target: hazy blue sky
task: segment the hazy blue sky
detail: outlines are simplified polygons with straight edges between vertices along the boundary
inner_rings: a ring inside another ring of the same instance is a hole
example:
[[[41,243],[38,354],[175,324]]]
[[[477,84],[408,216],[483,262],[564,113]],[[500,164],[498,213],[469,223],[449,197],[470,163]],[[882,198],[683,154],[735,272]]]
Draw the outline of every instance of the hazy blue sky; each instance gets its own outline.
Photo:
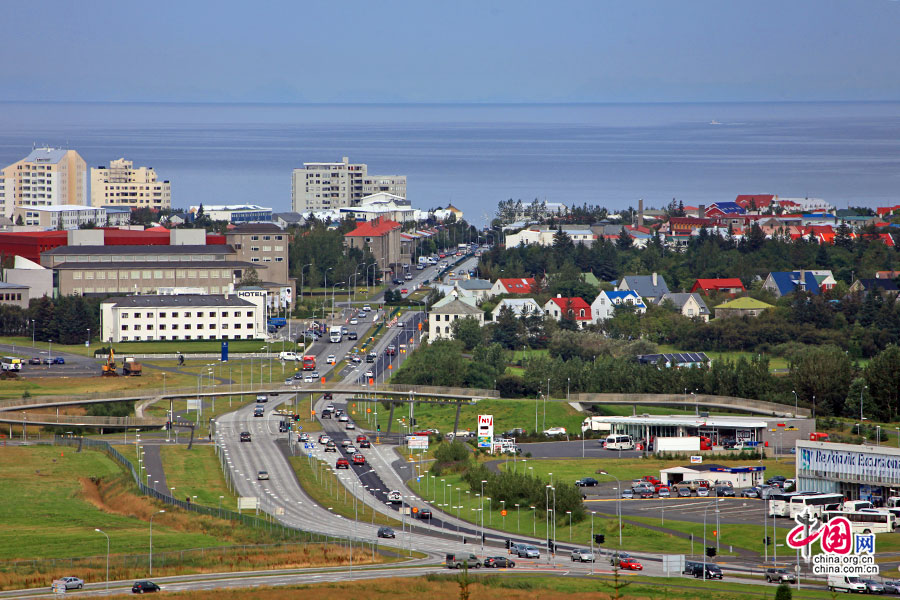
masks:
[[[888,0],[786,0],[756,2],[661,0],[501,2],[460,0],[292,1],[168,1],[46,0],[6,4],[0,27],[0,100],[69,100],[305,102],[549,102],[805,100],[900,100],[900,2]]]

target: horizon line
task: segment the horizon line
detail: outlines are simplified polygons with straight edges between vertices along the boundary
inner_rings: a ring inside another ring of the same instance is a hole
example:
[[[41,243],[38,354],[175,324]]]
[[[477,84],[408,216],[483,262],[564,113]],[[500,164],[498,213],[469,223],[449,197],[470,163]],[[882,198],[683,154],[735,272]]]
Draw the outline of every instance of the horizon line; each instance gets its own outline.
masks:
[[[630,105],[715,105],[729,104],[738,105],[761,104],[887,104],[900,102],[900,98],[871,100],[840,99],[772,100],[704,100],[658,101],[651,100],[633,101],[423,101],[375,101],[371,102],[355,101],[216,101],[194,100],[10,100],[0,99],[0,104],[132,104],[155,105],[210,105],[233,106],[607,106]]]

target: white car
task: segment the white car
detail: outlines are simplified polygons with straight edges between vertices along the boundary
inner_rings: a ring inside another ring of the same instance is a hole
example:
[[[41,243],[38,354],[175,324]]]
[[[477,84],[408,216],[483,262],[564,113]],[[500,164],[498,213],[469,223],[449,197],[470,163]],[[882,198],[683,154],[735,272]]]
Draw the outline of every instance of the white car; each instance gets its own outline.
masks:
[[[352,422],[348,421],[346,424],[345,429],[348,430],[355,430],[356,428],[355,424]]]
[[[331,354],[333,355],[328,355],[326,362],[328,364],[332,364],[332,365],[336,363],[336,359],[335,355]]]
[[[279,359],[283,361],[298,361],[302,358],[294,352],[289,351],[279,352]]]
[[[347,448],[351,446],[352,444],[352,442],[348,439],[346,439],[341,441],[341,445],[342,447]]]
[[[353,318],[350,320],[350,324],[352,325],[356,325],[358,324],[358,320],[357,318]]]
[[[307,374],[306,376],[305,374],[303,381],[306,383],[313,383],[314,381],[312,375]]]
[[[567,432],[565,427],[553,427],[543,431],[544,435],[549,437],[553,436],[566,435]]]
[[[73,589],[83,589],[84,585],[84,581],[82,579],[75,577],[63,577],[57,580],[58,581],[64,583],[66,590]]]
[[[374,376],[373,371],[370,370],[365,373],[366,380],[367,379],[372,379]]]
[[[354,454],[358,452],[357,448],[351,445],[346,447],[345,450],[348,454]]]
[[[349,417],[345,414],[341,414],[338,418],[339,422],[345,422],[345,423],[349,421]]]
[[[258,470],[258,480],[269,480],[269,476],[268,472],[264,470],[260,470],[259,472]]]
[[[363,308],[364,311],[368,312],[372,310],[370,305],[366,304]]]

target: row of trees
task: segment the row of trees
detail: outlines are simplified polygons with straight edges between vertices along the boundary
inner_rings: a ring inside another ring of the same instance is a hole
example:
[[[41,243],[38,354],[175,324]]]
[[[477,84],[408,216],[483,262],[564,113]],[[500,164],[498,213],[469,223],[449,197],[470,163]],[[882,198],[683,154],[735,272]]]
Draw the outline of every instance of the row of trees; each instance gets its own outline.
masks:
[[[88,299],[81,296],[66,296],[53,299],[45,297],[32,300],[27,309],[10,305],[0,305],[0,335],[11,336],[29,336],[33,334],[37,341],[51,341],[64,344],[78,344],[86,341],[90,332],[91,337],[100,336],[99,319],[100,299]]]

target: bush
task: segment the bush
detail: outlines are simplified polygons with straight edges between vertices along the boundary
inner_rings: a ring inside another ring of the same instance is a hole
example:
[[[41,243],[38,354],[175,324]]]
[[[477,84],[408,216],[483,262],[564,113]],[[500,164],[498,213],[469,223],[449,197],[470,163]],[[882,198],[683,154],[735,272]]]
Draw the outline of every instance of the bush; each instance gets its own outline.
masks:
[[[775,594],[775,600],[792,600],[792,591],[788,584],[783,581],[778,587]]]

